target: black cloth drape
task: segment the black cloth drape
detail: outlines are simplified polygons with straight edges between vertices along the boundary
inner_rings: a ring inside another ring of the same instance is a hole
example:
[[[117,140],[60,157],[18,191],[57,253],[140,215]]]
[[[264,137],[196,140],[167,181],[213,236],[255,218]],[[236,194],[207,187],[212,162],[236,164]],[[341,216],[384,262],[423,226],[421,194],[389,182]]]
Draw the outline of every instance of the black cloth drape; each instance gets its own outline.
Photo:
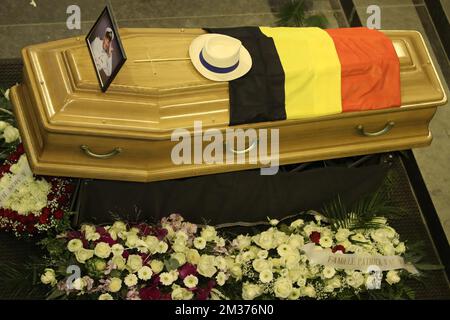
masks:
[[[285,103],[285,92],[284,90],[285,78],[284,72],[273,39],[264,35],[258,27],[237,27],[235,28],[205,28],[205,30],[211,33],[218,33],[230,36],[239,39],[250,54],[252,58],[252,67],[248,73],[242,77],[229,82],[230,108],[230,125],[235,125],[258,122],[282,120],[286,120]]]
[[[261,176],[259,170],[253,170],[147,183],[124,182],[95,180],[83,180],[78,201],[79,207],[78,222],[109,223],[116,217],[130,221],[147,220],[154,222],[172,213],[179,213],[191,222],[216,224],[233,223],[238,221],[253,222],[266,221],[267,217],[280,219],[289,215],[312,209],[320,210],[323,204],[339,196],[344,203],[349,204],[378,188],[385,177],[386,168],[377,165],[358,168],[333,167],[316,169],[297,173],[280,172],[273,176]]]

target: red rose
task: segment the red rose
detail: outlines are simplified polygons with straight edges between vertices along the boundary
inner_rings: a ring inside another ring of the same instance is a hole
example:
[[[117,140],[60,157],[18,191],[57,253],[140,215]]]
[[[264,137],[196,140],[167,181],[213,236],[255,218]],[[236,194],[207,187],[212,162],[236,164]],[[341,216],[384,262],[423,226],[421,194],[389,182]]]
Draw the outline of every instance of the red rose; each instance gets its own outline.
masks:
[[[54,215],[55,219],[60,220],[63,218],[64,214],[63,210],[58,209],[58,210],[55,211],[53,215]]]
[[[18,145],[16,149],[16,152],[20,154],[26,153],[25,152],[24,147],[22,143]]]
[[[139,297],[143,300],[160,300],[161,298],[161,294],[160,290],[154,287],[147,287],[139,290]]]
[[[312,242],[316,244],[319,244],[320,238],[321,236],[319,232],[315,231],[313,231],[310,235],[309,237]]]
[[[6,173],[10,171],[10,169],[11,165],[7,164],[3,164],[5,165],[1,165],[0,168],[0,172],[2,173]]]
[[[340,252],[345,253],[345,249],[344,246],[340,245],[336,245],[336,246],[332,248],[332,252],[334,253],[338,251],[342,251]]]
[[[42,224],[47,224],[49,221],[49,215],[45,213],[44,213],[40,215],[39,218],[39,223]]]

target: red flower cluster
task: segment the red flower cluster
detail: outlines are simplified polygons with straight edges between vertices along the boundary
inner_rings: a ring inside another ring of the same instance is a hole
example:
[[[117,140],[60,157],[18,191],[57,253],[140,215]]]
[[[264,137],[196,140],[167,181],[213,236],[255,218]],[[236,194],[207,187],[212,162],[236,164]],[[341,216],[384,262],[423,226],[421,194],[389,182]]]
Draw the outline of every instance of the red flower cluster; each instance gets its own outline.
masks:
[[[51,184],[51,190],[47,198],[47,206],[41,210],[40,214],[36,214],[30,213],[26,215],[20,214],[10,209],[0,208],[0,230],[12,231],[19,235],[24,233],[31,234],[37,233],[41,230],[47,230],[58,223],[58,221],[64,219],[64,212],[68,209],[70,200],[75,188],[73,181],[70,179],[54,177],[41,177]],[[25,151],[22,144],[19,144],[15,151],[10,154],[3,165],[0,166],[0,179],[6,174],[10,172],[10,167],[17,162]]]

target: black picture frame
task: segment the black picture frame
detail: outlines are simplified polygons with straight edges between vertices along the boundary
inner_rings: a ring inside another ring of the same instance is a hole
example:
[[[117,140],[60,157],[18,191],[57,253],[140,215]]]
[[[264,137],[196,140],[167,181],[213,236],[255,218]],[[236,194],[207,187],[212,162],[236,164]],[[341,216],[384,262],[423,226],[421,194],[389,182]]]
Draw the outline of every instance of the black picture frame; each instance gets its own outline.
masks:
[[[106,92],[108,88],[127,59],[125,51],[122,44],[118,30],[117,24],[114,18],[111,8],[107,4],[90,30],[85,39],[88,49],[99,84],[101,91]],[[103,29],[105,25],[106,25],[112,29],[114,36],[111,42],[114,51],[111,54],[112,63],[111,73],[109,76],[102,70],[104,69],[99,70],[96,64],[93,50],[91,44],[95,39],[95,35],[101,34],[99,30]],[[114,56],[119,60],[117,62],[113,61]]]

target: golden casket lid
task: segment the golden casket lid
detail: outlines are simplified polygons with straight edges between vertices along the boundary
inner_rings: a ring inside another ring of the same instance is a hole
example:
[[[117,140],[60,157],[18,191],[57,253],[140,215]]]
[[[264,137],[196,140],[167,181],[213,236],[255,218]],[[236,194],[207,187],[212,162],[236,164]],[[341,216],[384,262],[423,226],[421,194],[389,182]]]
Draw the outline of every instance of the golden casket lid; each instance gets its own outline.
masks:
[[[47,131],[52,132],[81,133],[123,137],[137,137],[147,139],[170,139],[170,134],[174,128],[185,128],[192,129],[194,120],[202,120],[204,128],[210,127],[223,128],[227,126],[229,118],[228,84],[207,80],[196,71],[189,60],[148,63],[137,63],[133,60],[167,58],[188,58],[188,50],[190,42],[205,31],[201,29],[120,29],[121,37],[128,59],[114,80],[106,93],[102,93],[99,87],[93,65],[84,38],[78,37],[30,46],[23,49],[25,82],[33,107],[38,109],[39,120]],[[420,108],[439,105],[445,103],[446,97],[421,35],[415,31],[383,31],[392,39],[401,63],[401,82],[403,107]],[[252,127],[271,126],[271,123],[252,124]],[[339,115],[327,116],[323,118],[352,116],[348,113]],[[309,119],[284,121],[289,123],[307,121]],[[366,112],[389,112],[389,110],[379,110]],[[279,121],[272,124],[280,125]]]

